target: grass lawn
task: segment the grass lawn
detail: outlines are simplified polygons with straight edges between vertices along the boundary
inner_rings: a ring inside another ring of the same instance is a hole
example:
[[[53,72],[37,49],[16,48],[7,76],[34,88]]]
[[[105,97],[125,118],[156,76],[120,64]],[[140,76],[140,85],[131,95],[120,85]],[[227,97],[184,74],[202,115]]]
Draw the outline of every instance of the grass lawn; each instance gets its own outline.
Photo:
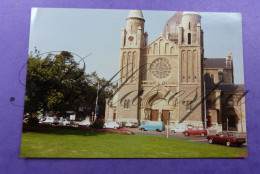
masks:
[[[55,128],[35,128],[23,133],[22,136],[20,156],[23,157],[35,157],[58,158],[202,158],[235,157],[241,154],[247,154],[247,151],[241,149],[215,145],[205,144],[168,138],[139,135],[122,135],[114,133],[94,132],[79,130],[74,130]]]

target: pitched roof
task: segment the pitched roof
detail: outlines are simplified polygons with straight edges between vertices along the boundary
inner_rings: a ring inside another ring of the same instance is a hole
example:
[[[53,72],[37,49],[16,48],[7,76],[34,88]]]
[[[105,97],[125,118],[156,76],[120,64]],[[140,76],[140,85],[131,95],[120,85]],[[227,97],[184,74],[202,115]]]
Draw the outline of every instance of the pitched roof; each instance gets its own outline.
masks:
[[[224,84],[220,84],[218,88],[219,89],[225,93],[223,94],[227,94],[240,93],[244,93],[244,85],[242,84],[226,84],[222,83]]]
[[[244,93],[245,89],[244,88],[244,84],[238,84],[226,83],[222,83],[217,86],[208,75],[205,75],[206,85],[206,90],[220,90],[224,92],[224,94],[229,94],[240,93]]]
[[[207,68],[225,68],[226,66],[226,58],[204,58],[204,67]]]

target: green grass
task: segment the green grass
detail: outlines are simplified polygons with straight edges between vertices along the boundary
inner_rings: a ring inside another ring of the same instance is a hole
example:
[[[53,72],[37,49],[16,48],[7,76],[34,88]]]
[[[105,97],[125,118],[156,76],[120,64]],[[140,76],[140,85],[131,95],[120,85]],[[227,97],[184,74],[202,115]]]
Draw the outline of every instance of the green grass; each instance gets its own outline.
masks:
[[[169,139],[162,137],[158,137],[139,135],[122,135],[114,133],[93,132],[89,132],[81,130],[71,130],[55,128],[37,128],[35,129],[27,129],[27,131],[22,134],[21,150],[20,155],[22,157],[67,158],[202,158],[235,157],[240,154],[247,154],[247,151],[236,148],[192,142],[174,139]]]

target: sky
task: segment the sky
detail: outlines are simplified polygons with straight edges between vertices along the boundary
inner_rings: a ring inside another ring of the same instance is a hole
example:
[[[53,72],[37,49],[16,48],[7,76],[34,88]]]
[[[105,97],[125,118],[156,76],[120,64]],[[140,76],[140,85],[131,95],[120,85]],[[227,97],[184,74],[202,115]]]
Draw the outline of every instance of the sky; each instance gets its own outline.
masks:
[[[29,46],[29,52],[34,50],[35,46],[42,53],[53,51],[69,51],[83,57],[92,54],[85,59],[86,67],[86,73],[90,73],[96,71],[99,77],[109,79],[119,71],[121,33],[121,29],[126,26],[126,19],[130,10],[113,10],[91,9],[39,8],[32,8],[31,15],[30,35]],[[225,58],[227,53],[232,52],[234,67],[234,80],[236,84],[244,84],[243,54],[242,37],[242,17],[240,13],[227,13],[205,12],[200,12],[201,18],[201,25],[204,32],[204,58]],[[148,44],[152,42],[160,36],[167,21],[174,15],[175,11],[151,11],[143,10],[143,14],[145,19],[145,29],[148,33]],[[80,61],[76,56],[75,60]]]

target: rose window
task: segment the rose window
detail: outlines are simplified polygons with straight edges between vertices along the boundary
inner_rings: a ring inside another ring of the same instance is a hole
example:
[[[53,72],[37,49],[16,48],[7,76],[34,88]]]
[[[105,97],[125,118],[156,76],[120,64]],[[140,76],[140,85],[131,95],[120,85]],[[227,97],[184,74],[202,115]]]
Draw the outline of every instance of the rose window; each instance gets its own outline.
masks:
[[[152,62],[151,69],[153,76],[159,79],[163,79],[168,77],[170,75],[171,71],[171,65],[170,65],[168,60],[163,58],[158,58],[160,59],[156,59],[153,63]]]

